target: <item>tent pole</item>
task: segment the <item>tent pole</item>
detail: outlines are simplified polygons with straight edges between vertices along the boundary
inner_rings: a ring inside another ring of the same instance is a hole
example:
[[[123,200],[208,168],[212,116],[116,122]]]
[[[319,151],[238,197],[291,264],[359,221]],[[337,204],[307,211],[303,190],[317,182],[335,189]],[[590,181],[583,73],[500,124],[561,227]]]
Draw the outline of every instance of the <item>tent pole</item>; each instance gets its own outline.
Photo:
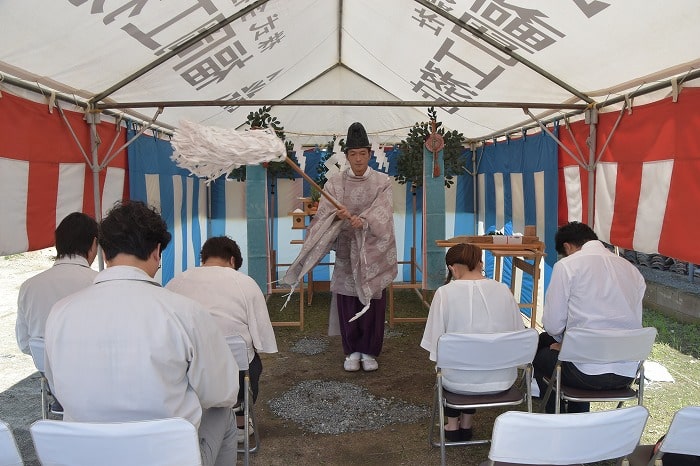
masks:
[[[477,197],[478,193],[477,185],[478,177],[476,159],[476,143],[472,142],[470,146],[472,162],[472,179],[473,197],[472,195],[474,217],[473,226],[473,234],[478,236],[478,201]]]
[[[597,135],[598,109],[592,108],[586,111],[586,120],[589,124],[589,137],[587,142],[589,147],[589,163],[587,167],[588,175],[588,206],[587,224],[592,228],[594,228],[594,209],[595,195],[594,191],[595,187],[595,173],[596,155]]]
[[[532,108],[552,110],[573,110],[581,113],[588,105],[577,103],[527,102],[493,101],[484,101],[480,102],[465,100],[458,101],[430,100],[368,100],[304,99],[217,99],[215,100],[188,100],[154,101],[114,102],[95,103],[92,108],[100,110],[111,109],[127,109],[161,107],[175,108],[182,107],[220,107],[231,105],[242,107],[249,106],[259,107],[264,106],[344,106],[367,107],[431,107],[444,108],[449,107],[472,108]]]
[[[585,168],[586,165],[583,159],[583,154],[579,154],[579,157],[575,154],[561,142],[561,141],[545,124],[540,121],[526,108],[525,113],[529,115],[531,119],[537,123],[540,127],[544,133],[545,133],[559,145],[562,150],[563,150],[577,162],[580,166]],[[578,149],[578,146],[575,147]],[[572,138],[574,141],[576,140]]]
[[[99,175],[100,169],[98,157],[98,150],[100,142],[97,133],[97,125],[100,121],[100,114],[93,112],[86,112],[86,119],[90,126],[90,143],[92,159],[90,166],[92,171],[93,177],[94,218],[99,224],[101,221],[101,201],[99,181]],[[97,252],[98,268],[100,271],[104,269],[104,264],[102,248],[98,247]]]
[[[105,158],[99,168],[99,170],[105,169],[108,165],[121,151],[125,149],[129,146],[143,134],[147,130],[154,127],[154,123],[159,115],[163,112],[163,108],[159,107],[156,112],[152,119],[148,122],[144,122],[139,131],[130,139],[118,149],[112,152],[108,151],[106,154]],[[156,130],[157,132],[157,128],[154,128],[154,134]],[[155,133],[153,137],[156,137]]]

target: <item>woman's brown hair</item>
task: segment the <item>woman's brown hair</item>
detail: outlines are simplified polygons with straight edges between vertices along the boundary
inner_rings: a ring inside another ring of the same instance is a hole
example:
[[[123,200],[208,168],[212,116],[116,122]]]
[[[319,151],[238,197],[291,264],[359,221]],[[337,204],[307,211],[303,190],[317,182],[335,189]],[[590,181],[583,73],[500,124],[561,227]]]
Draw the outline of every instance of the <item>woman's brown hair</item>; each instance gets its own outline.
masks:
[[[482,249],[474,244],[460,243],[449,248],[445,257],[446,266],[451,266],[457,264],[462,264],[472,271],[478,266],[482,259]],[[448,268],[448,274],[445,283],[449,283],[453,279],[452,271]]]

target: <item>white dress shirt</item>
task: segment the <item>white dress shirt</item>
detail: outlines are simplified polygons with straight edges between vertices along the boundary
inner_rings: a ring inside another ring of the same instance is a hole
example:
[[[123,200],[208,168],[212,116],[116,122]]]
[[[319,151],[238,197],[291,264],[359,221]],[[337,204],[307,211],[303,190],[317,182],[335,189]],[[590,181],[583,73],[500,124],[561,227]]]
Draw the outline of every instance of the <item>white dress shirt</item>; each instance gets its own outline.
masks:
[[[543,324],[546,331],[557,341],[561,341],[566,328],[613,329],[639,329],[642,324],[642,302],[646,287],[644,279],[639,270],[625,259],[612,253],[600,241],[594,240],[585,243],[580,250],[560,260],[554,265],[545,299],[543,315]],[[631,377],[636,375],[636,363],[618,363],[605,365],[575,364],[581,371],[590,375],[610,373]]]
[[[237,402],[238,384],[238,367],[217,325],[201,305],[192,300],[164,289],[141,269],[127,266],[112,266],[100,272],[95,279],[95,284],[58,302],[52,309],[46,328],[46,376],[64,408],[64,419],[87,422],[112,422],[174,417],[183,417],[199,428],[202,409],[233,406]]]
[[[420,347],[430,352],[430,360],[436,361],[438,338],[445,333],[495,333],[522,330],[524,326],[519,307],[508,287],[497,281],[485,278],[481,280],[455,280],[438,288],[433,298]],[[517,369],[507,369],[502,371],[466,372],[443,369],[443,380],[445,388],[456,393],[490,393],[502,391],[511,387],[517,376]]]
[[[86,259],[80,256],[58,258],[52,267],[28,279],[21,285],[18,296],[18,301],[16,327],[16,336],[19,348],[24,354],[30,354],[29,341],[31,337],[44,338],[46,321],[53,305],[61,299],[92,284],[97,272],[90,267]]]
[[[190,269],[178,275],[167,283],[166,288],[195,300],[202,304],[214,318],[224,335],[241,335],[246,342],[249,360],[253,359],[255,352],[274,353],[278,351],[273,328],[271,323],[265,298],[257,283],[249,276],[230,267],[214,266],[203,266]]]

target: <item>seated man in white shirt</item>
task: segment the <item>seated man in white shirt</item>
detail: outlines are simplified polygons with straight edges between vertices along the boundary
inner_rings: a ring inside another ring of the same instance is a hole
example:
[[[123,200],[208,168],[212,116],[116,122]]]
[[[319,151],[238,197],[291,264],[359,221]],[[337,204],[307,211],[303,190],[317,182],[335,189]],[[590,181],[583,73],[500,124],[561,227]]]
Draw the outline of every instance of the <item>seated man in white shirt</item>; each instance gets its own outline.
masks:
[[[26,354],[30,354],[29,339],[33,337],[43,338],[47,319],[52,306],[61,299],[92,284],[97,271],[90,268],[97,254],[98,225],[94,218],[80,212],[73,212],[65,217],[55,230],[56,259],[52,267],[26,280],[20,287],[17,305],[16,336],[19,349]]]
[[[26,280],[20,287],[17,303],[16,337],[19,348],[24,354],[30,354],[29,338],[44,338],[46,322],[53,305],[61,299],[92,284],[97,272],[90,268],[97,254],[98,225],[95,219],[81,212],[73,212],[66,216],[59,224],[55,231],[56,259],[52,267]],[[55,413],[64,411],[59,401],[55,399],[51,406],[51,411]]]
[[[122,422],[174,417],[186,418],[198,429],[203,465],[230,465],[236,463],[237,431],[231,407],[235,405],[238,389],[237,365],[217,325],[203,307],[195,301],[164,289],[153,279],[160,265],[161,253],[171,239],[165,223],[158,213],[144,204],[134,201],[115,206],[100,224],[99,239],[108,267],[96,276],[95,284],[60,301],[53,308],[46,325],[46,376],[63,404],[65,420],[88,422]]]
[[[253,402],[258,398],[260,376],[262,372],[262,362],[258,353],[277,353],[277,346],[264,295],[256,282],[251,278],[238,270],[242,264],[242,255],[239,247],[231,238],[223,236],[209,238],[203,245],[200,254],[202,266],[190,269],[173,278],[165,287],[170,290],[198,301],[207,309],[217,322],[224,335],[241,335],[246,342],[248,350],[250,379]],[[240,373],[239,384],[243,387],[243,372]],[[238,424],[242,428],[243,418],[239,415]],[[239,401],[243,401],[242,389],[238,397]],[[239,439],[243,440],[243,434],[239,432]]]
[[[543,325],[546,332],[540,335],[539,349],[533,361],[535,376],[542,394],[547,388],[542,379],[551,375],[556,363],[563,335],[567,328],[613,329],[639,329],[642,325],[642,302],[646,286],[645,280],[637,268],[625,259],[609,251],[598,239],[596,234],[588,225],[578,222],[572,222],[559,228],[555,236],[555,246],[558,253],[565,256],[554,265],[544,304]],[[581,365],[565,362],[562,366],[562,380],[565,385],[585,389],[615,389],[627,387],[636,375],[637,364],[631,363],[621,363],[605,365]],[[590,403],[569,402],[562,406],[562,412],[588,412]],[[546,409],[549,414],[554,412],[554,397],[550,396]]]

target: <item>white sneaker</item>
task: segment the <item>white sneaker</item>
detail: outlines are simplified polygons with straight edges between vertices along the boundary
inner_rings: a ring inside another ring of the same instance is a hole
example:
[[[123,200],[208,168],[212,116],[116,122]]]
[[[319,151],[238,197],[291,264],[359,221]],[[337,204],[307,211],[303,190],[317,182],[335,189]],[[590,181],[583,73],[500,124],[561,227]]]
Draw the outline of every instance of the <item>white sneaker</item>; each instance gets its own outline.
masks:
[[[362,354],[362,360],[361,358],[362,366],[363,370],[367,372],[372,371],[376,371],[378,368],[378,363],[374,357],[370,355],[364,354]]]
[[[242,427],[238,427],[237,430],[237,442],[240,443],[244,443],[245,439],[245,429]],[[251,437],[254,433],[254,432],[252,424],[252,420],[249,419],[249,437]]]
[[[355,352],[346,357],[344,364],[344,370],[350,372],[359,371],[360,367],[360,360],[362,355],[358,352]]]

